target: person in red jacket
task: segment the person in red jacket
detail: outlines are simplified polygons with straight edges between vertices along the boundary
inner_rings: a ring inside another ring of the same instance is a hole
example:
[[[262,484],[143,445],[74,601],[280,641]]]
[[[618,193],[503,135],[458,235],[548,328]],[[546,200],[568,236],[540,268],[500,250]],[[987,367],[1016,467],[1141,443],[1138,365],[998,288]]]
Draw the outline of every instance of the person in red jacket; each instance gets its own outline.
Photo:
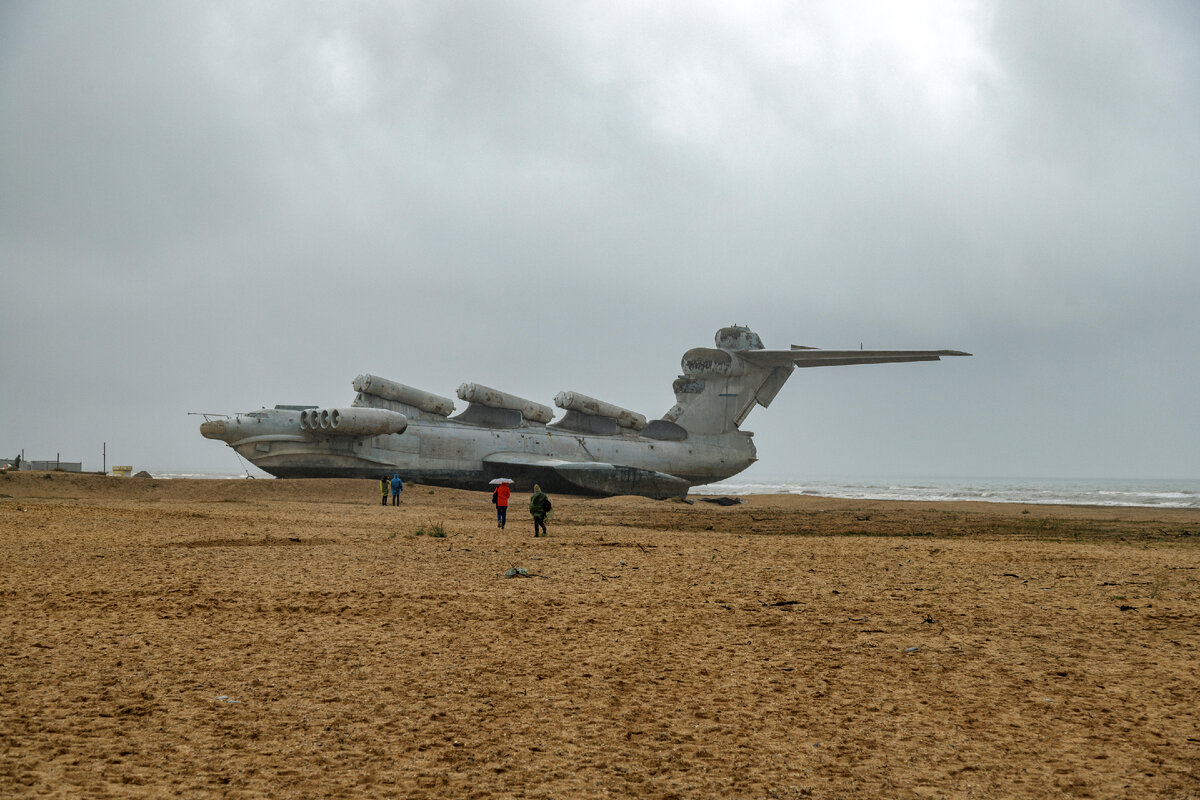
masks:
[[[496,507],[498,526],[499,529],[504,529],[506,522],[506,515],[510,494],[510,489],[508,483],[500,483],[493,492],[493,501]]]

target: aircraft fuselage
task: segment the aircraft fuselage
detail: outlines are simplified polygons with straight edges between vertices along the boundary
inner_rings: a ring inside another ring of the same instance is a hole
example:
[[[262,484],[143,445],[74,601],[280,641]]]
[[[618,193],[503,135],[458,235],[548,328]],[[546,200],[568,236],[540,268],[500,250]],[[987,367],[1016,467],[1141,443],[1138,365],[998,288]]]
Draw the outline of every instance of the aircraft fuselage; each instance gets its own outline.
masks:
[[[488,428],[448,419],[419,419],[424,415],[412,412],[404,432],[362,437],[326,435],[300,429],[298,409],[276,408],[257,411],[220,421],[219,433],[211,422],[205,435],[227,441],[242,456],[266,472],[281,478],[312,478],[335,477],[376,478],[398,472],[407,480],[428,485],[478,489],[497,477],[513,478],[515,490],[526,491],[538,483],[545,491],[603,494],[627,493],[585,486],[564,479],[554,470],[538,464],[545,461],[598,462],[618,465],[637,464],[639,470],[675,476],[693,486],[719,481],[743,471],[755,461],[755,450],[750,433],[738,431],[713,436],[693,435],[682,441],[658,440],[632,433],[603,436],[560,430],[545,425],[527,424],[514,428]],[[648,496],[683,494],[679,490],[657,491],[642,485]],[[505,462],[489,463],[488,457],[499,453],[506,454]],[[640,476],[625,476],[637,483]]]
[[[560,392],[553,401],[565,414],[555,422],[556,411],[540,403],[479,384],[463,383],[456,395],[469,405],[454,417],[455,401],[367,373],[352,381],[358,394],[350,407],[281,406],[203,423],[203,436],[224,441],[253,464],[278,477],[379,477],[396,473],[418,483],[483,490],[493,478],[512,478],[517,490],[530,490],[535,483],[547,491],[603,495],[633,494],[656,498],[683,497],[692,486],[716,482],[741,472],[757,460],[751,433],[740,430],[752,409],[769,405],[794,371],[800,368],[923,361],[970,354],[952,350],[824,350],[793,345],[789,350],[767,350],[755,332],[737,325],[719,329],[712,348],[692,348],[681,359],[681,373],[671,385],[677,402],[659,419],[649,421],[644,415],[577,392]]]

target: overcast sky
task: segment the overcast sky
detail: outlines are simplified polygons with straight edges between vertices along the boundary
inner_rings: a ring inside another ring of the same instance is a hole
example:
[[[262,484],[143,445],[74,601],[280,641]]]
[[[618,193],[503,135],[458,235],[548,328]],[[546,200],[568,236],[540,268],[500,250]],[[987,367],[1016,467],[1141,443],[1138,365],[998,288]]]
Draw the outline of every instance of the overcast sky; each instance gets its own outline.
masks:
[[[367,371],[450,397],[462,381],[477,381],[548,404],[558,390],[577,390],[658,417],[675,402],[670,387],[685,349],[711,345],[717,327],[746,323],[771,347],[959,348],[976,355],[942,362],[798,370],[772,406],[749,417],[761,460],[744,477],[894,476],[1200,477],[1200,4],[1179,2],[548,2],[5,2],[0,14],[0,455],[102,462],[155,470],[240,471],[234,451],[199,436],[197,412],[239,412],[279,403],[350,404],[353,377]]]

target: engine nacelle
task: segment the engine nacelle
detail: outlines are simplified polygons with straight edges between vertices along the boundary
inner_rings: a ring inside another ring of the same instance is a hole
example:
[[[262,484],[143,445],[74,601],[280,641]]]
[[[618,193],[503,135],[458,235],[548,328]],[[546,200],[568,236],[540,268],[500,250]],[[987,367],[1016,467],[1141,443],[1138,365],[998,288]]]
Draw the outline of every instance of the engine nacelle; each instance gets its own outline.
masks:
[[[510,409],[519,411],[525,419],[543,424],[552,421],[554,412],[550,407],[479,384],[465,383],[458,387],[457,396],[464,401],[494,408]]]
[[[442,416],[449,416],[454,410],[455,406],[453,400],[430,393],[396,382],[365,373],[355,378],[352,385],[355,391],[408,405],[426,412]]]
[[[301,430],[323,435],[344,436],[366,436],[401,433],[407,428],[408,420],[402,413],[384,409],[364,408],[333,408],[331,409],[308,409],[301,411],[299,425]]]
[[[557,394],[554,399],[555,405],[565,410],[572,411],[591,416],[605,417],[614,419],[620,427],[627,428],[640,431],[646,427],[647,421],[644,415],[614,405],[576,392],[565,391]]]

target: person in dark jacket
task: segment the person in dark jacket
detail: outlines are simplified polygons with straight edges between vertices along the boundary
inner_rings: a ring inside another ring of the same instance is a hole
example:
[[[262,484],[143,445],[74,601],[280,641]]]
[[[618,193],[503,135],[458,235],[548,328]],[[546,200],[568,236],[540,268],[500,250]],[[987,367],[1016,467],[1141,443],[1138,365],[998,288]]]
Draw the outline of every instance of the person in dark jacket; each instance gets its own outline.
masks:
[[[393,476],[390,482],[392,503],[393,506],[399,506],[399,498],[403,488],[402,481],[397,472]]]
[[[540,528],[542,535],[548,535],[545,523],[546,516],[551,511],[551,503],[549,499],[537,484],[535,485],[533,494],[530,501],[529,509],[534,521],[534,538],[538,538]]]
[[[381,505],[386,506],[389,492],[390,480],[385,474],[381,479]]]

